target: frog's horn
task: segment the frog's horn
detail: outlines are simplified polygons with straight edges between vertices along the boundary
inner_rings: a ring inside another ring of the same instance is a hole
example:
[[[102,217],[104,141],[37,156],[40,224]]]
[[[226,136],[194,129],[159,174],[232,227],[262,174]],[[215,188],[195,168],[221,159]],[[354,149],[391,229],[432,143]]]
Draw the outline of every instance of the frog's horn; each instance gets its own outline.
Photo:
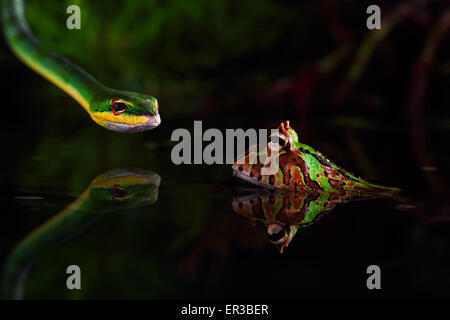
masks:
[[[283,121],[278,128],[281,132],[282,133],[287,137],[291,136],[290,135],[288,131],[286,130],[289,129],[290,129],[289,120],[288,120],[284,123]]]

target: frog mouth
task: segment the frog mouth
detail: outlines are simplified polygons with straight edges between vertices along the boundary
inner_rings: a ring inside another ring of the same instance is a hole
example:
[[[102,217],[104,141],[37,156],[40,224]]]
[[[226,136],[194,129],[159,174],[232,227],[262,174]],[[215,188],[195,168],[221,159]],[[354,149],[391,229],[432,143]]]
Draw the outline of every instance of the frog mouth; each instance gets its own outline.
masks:
[[[245,171],[240,171],[236,165],[233,165],[232,170],[233,168],[233,175],[234,177],[249,183],[266,188],[275,189],[277,189],[277,187],[273,185],[271,185],[259,180],[254,177],[250,176],[250,174]]]

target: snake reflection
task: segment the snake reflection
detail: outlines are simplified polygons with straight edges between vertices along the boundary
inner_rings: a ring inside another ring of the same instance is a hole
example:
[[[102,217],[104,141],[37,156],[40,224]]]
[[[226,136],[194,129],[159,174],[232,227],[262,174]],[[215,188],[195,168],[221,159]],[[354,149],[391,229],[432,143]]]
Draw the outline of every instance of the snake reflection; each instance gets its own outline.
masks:
[[[54,217],[30,233],[17,245],[13,249],[7,261],[3,276],[3,294],[4,298],[20,299],[24,298],[24,290],[27,278],[34,264],[41,254],[58,243],[71,238],[83,231],[103,215],[114,211],[127,209],[156,203],[158,196],[158,191],[161,179],[159,175],[151,171],[140,169],[113,169],[93,179],[88,188],[72,203]]]

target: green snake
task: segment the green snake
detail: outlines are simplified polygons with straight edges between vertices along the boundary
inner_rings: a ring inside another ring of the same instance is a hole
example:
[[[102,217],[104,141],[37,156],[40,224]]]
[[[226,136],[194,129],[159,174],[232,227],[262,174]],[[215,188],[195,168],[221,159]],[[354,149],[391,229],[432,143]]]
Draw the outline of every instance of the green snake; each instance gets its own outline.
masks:
[[[26,20],[24,0],[2,0],[2,21],[3,31],[8,44],[17,57],[23,61],[30,68],[46,78],[74,98],[88,113],[94,122],[107,129],[118,132],[138,132],[156,128],[161,122],[157,99],[149,95],[109,88],[100,83],[92,76],[80,67],[54,52],[41,46],[39,41],[33,34]]]

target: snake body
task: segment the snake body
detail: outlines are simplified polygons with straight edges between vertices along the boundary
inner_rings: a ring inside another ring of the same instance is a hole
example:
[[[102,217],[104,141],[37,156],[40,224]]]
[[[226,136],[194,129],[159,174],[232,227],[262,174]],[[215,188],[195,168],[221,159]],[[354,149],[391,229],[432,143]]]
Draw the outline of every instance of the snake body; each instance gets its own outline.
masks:
[[[8,44],[16,56],[33,70],[46,78],[74,98],[88,113],[96,123],[109,130],[120,132],[136,132],[148,130],[154,128],[160,124],[159,108],[157,99],[148,95],[132,92],[108,88],[99,82],[91,75],[74,63],[52,51],[42,46],[31,30],[26,20],[24,0],[2,0],[2,25],[4,34]],[[60,28],[65,28],[64,23]]]

